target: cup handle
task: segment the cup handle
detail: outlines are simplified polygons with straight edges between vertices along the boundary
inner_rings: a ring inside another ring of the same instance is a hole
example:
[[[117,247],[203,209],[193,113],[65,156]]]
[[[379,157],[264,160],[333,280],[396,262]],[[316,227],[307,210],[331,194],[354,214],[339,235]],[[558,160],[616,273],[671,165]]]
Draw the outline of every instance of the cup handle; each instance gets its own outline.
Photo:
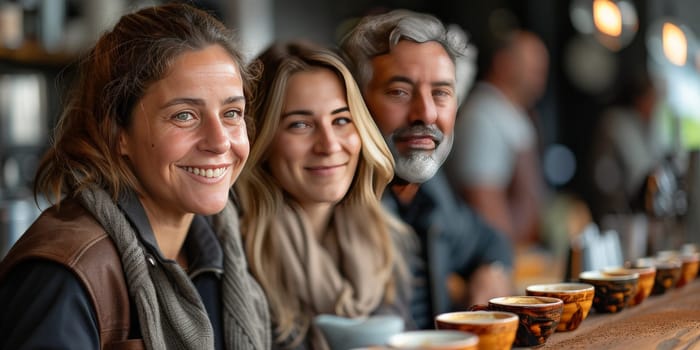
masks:
[[[467,309],[470,311],[488,311],[488,305],[486,304],[474,304]]]

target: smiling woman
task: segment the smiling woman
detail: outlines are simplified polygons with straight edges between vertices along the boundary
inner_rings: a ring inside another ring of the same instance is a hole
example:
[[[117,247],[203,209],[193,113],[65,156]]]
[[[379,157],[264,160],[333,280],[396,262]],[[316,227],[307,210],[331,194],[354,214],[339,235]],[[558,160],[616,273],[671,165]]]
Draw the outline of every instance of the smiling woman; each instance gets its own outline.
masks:
[[[237,66],[223,46],[213,45],[200,50],[184,53],[174,61],[167,76],[151,85],[133,112],[132,121],[126,129],[122,130],[119,141],[120,153],[127,158],[144,192],[141,199],[152,226],[161,225],[174,225],[189,213],[212,214],[220,212],[228,198],[228,190],[242,169],[249,152],[249,145],[243,117],[245,106],[242,81]],[[154,227],[158,242],[180,236],[184,239],[187,227],[181,232],[163,232]],[[179,251],[163,252],[166,257],[173,259]]]
[[[319,211],[327,212],[326,208],[330,207],[342,199],[350,186],[357,167],[361,144],[360,138],[355,126],[352,122],[352,116],[348,107],[342,82],[334,72],[325,68],[314,68],[293,74],[288,81],[281,121],[271,145],[268,162],[272,176],[279,181],[280,185],[308,212]],[[323,232],[327,214],[310,217],[316,233]]]
[[[275,333],[275,347],[327,349],[328,345],[312,322],[315,315],[332,314],[347,317],[362,317],[379,313],[391,313],[406,318],[408,282],[403,260],[394,252],[393,235],[402,235],[407,229],[383,210],[378,199],[393,175],[393,161],[389,150],[372,120],[354,80],[339,58],[329,51],[304,43],[281,43],[268,48],[258,59],[263,68],[261,80],[255,87],[250,109],[258,135],[252,144],[249,162],[235,188],[240,195],[243,211],[244,241],[252,271],[264,289],[269,300]]]
[[[104,34],[78,66],[79,74],[55,131],[54,142],[41,163],[36,176],[36,192],[53,199],[56,204],[41,215],[0,264],[0,348],[42,348],[49,339],[53,347],[89,349],[110,348],[118,343],[118,348],[179,349],[267,349],[270,345],[268,310],[264,294],[248,271],[240,238],[237,209],[230,199],[230,189],[240,174],[249,155],[247,124],[244,118],[250,77],[231,33],[220,22],[204,12],[185,5],[163,5],[123,16],[112,30]]]

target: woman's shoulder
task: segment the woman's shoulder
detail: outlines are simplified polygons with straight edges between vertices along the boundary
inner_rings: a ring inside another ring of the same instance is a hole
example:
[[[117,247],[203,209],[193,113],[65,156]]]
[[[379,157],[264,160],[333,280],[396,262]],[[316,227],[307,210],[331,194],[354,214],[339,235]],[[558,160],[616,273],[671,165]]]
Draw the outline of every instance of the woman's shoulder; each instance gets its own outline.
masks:
[[[15,254],[24,253],[37,254],[52,260],[57,259],[63,260],[72,258],[81,258],[76,255],[84,255],[87,250],[100,247],[100,242],[106,240],[111,244],[111,240],[102,227],[92,215],[88,213],[77,200],[68,199],[45,210],[39,217],[20,238],[8,254],[7,259]]]
[[[47,260],[75,268],[82,266],[89,267],[91,263],[98,259],[102,261],[109,256],[116,256],[119,262],[118,254],[112,241],[99,223],[81,205],[77,200],[68,199],[61,202],[59,206],[55,205],[45,210],[14,245],[0,265],[0,279],[14,264],[33,259],[40,259]]]
[[[67,281],[75,279],[84,288],[95,310],[99,324],[114,331],[109,336],[121,337],[128,333],[129,325],[129,309],[123,305],[129,305],[128,294],[120,256],[114,243],[96,219],[76,200],[64,200],[59,205],[47,209],[42,214],[21,237],[0,263],[0,280],[4,280],[11,273],[22,266],[33,269],[43,266],[53,266],[67,270]]]

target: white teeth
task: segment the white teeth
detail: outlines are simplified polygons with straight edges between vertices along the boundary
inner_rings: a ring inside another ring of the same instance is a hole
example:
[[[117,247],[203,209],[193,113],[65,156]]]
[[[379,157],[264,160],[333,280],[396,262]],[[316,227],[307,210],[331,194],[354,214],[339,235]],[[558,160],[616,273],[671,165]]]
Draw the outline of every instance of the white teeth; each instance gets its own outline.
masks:
[[[226,169],[226,167],[222,168],[212,169],[203,169],[190,167],[186,167],[185,170],[196,175],[201,176],[208,178],[215,178],[219,177],[225,173]]]

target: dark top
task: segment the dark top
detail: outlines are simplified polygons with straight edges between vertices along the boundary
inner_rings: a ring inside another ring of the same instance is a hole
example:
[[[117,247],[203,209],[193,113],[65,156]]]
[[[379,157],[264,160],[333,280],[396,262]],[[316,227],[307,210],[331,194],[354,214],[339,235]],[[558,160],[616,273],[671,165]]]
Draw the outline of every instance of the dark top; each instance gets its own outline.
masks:
[[[41,348],[64,349],[99,349],[100,345],[96,314],[89,297],[78,278],[62,265],[47,261],[35,260],[19,264],[8,273],[0,288],[0,349],[32,349]],[[220,276],[223,271],[223,253],[215,234],[206,218],[201,216],[195,216],[184,244],[184,248],[190,263],[189,274],[205,306],[214,330],[216,349],[224,349],[221,313]],[[176,264],[175,261],[164,258],[158,248],[144,209],[135,197],[124,197],[118,204],[133,226],[139,238],[148,251],[160,264]],[[131,302],[132,314],[130,338],[142,338],[135,305]]]
[[[418,196],[411,202],[405,205],[400,203],[392,191],[388,191],[388,195],[392,196],[397,205],[399,217],[407,224],[412,227],[418,239],[419,245],[416,250],[407,260],[413,277],[412,286],[412,296],[410,302],[410,307],[413,320],[417,328],[432,328],[433,322],[431,315],[433,315],[432,306],[430,302],[431,298],[431,290],[429,287],[429,276],[427,263],[428,259],[427,250],[423,248],[427,246],[428,231],[430,228],[430,216],[420,214],[433,211],[435,204],[429,196]]]
[[[506,237],[489,226],[458,197],[450,188],[443,173],[439,171],[433,178],[421,185],[414,200],[407,205],[401,205],[389,187],[381,200],[386,208],[394,213],[413,228],[420,244],[419,249],[403,252],[414,275],[414,291],[411,302],[411,312],[418,328],[434,328],[433,320],[437,314],[464,309],[466,305],[451,305],[446,284],[449,274],[456,273],[467,279],[478,266],[499,262],[507,269],[513,268],[513,252],[510,243]]]

